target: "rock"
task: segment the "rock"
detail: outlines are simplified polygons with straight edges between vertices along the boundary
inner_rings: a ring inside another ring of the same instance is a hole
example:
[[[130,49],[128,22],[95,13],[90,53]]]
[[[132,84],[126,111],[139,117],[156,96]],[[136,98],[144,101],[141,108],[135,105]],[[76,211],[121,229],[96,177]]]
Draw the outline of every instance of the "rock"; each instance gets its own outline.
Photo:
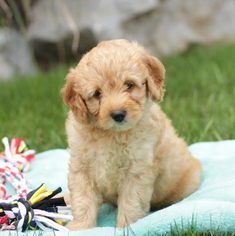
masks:
[[[14,76],[26,76],[34,73],[35,72],[35,68],[31,54],[28,46],[25,39],[24,38],[20,33],[12,29],[8,28],[0,28],[0,72],[1,70],[0,78],[1,80],[5,80],[9,79]]]
[[[78,30],[78,22],[73,19],[72,17],[77,14],[79,7],[79,1],[69,0],[62,1],[60,0],[49,0],[51,1],[44,0],[40,0],[35,3],[32,8],[31,17],[31,23],[29,27],[27,35],[29,39],[41,41],[46,41],[52,43],[56,42],[67,37],[67,35],[71,35],[73,32]]]
[[[33,5],[32,12],[32,21],[28,30],[27,35],[30,42],[33,46],[35,55],[36,58],[43,67],[48,67],[48,64],[52,62],[66,62],[72,59],[79,59],[84,53],[88,51],[98,43],[91,29],[86,27],[80,27],[80,1],[69,0],[63,1],[52,0],[48,1],[40,0]]]
[[[98,41],[113,39],[118,38],[128,38],[129,36],[125,30],[125,26],[128,22],[137,20],[143,16],[149,15],[154,10],[159,6],[160,0],[128,0],[130,1],[122,0],[112,0],[106,1],[100,0],[96,1],[90,0],[80,0],[80,15],[79,19],[80,23],[80,27],[86,27],[91,29],[94,33]],[[134,36],[129,38],[132,40],[139,40],[139,38],[135,38],[135,34]],[[143,35],[143,37],[149,37],[149,35]],[[148,25],[144,25],[144,28],[149,27]],[[143,29],[138,28],[138,31]]]
[[[108,1],[96,0],[98,1],[88,0],[79,0],[81,1],[69,0],[64,1],[58,0],[39,0],[33,6],[31,16],[32,20],[27,33],[28,38],[34,49],[35,55],[40,64],[47,63],[58,60],[62,61],[66,61],[70,59],[79,59],[84,53],[88,51],[98,43],[98,41],[122,37],[122,27],[121,23],[149,11],[158,4],[156,0],[147,0],[143,1],[131,0],[130,1],[120,0],[116,2],[112,0]],[[77,41],[79,45],[75,45]],[[75,49],[73,50],[73,43]]]
[[[32,21],[28,33],[30,40],[36,44],[36,48],[46,42],[46,46],[38,52],[49,53],[53,45],[65,45],[63,50],[67,52],[73,48],[74,53],[79,55],[89,50],[100,41],[118,38],[125,38],[129,40],[136,40],[148,49],[152,53],[158,56],[167,55],[173,52],[185,50],[192,44],[197,43],[207,44],[227,40],[235,40],[235,7],[234,0],[196,0],[192,1],[178,0],[106,0],[77,0],[40,0],[35,3],[32,10]],[[52,51],[49,55],[58,55]]]
[[[83,0],[83,12],[81,22],[86,21],[86,26],[91,28],[95,33],[98,40],[103,40],[115,38],[125,38],[131,40],[137,40],[147,48],[150,52],[159,56],[163,55],[167,55],[173,52],[178,51],[186,50],[189,45],[196,43],[206,44],[229,40],[235,40],[235,7],[234,0],[197,0],[191,1],[179,0],[145,1],[138,0],[128,1],[128,5],[124,4],[124,0],[115,1],[111,0],[107,3],[106,1],[101,1],[95,5],[94,1],[90,0],[92,7],[86,5],[87,0]],[[105,15],[101,20],[99,17]],[[88,18],[84,17],[89,14]],[[87,20],[91,17],[91,21]],[[123,11],[126,6],[126,11]]]
[[[158,15],[157,23],[152,35],[153,42],[152,48],[161,55],[167,55],[173,52],[178,51],[186,50],[190,44],[198,43],[203,44],[208,44],[223,41],[235,40],[235,7],[234,0],[196,0],[192,1],[176,0],[164,0],[162,3],[156,15]]]

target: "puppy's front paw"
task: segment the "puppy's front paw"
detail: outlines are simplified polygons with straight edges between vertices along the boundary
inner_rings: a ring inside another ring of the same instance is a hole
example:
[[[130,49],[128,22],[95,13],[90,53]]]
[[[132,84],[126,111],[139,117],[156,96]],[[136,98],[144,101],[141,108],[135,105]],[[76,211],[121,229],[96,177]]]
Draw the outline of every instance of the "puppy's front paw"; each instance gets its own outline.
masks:
[[[70,221],[66,226],[70,231],[76,231],[83,230],[91,228],[96,227],[94,226],[92,227],[92,226],[88,224],[84,224],[83,222],[83,225],[80,221],[76,220],[72,220],[74,221]]]
[[[71,221],[65,226],[71,231],[75,231],[80,230],[79,227],[79,222],[74,220],[72,221]]]

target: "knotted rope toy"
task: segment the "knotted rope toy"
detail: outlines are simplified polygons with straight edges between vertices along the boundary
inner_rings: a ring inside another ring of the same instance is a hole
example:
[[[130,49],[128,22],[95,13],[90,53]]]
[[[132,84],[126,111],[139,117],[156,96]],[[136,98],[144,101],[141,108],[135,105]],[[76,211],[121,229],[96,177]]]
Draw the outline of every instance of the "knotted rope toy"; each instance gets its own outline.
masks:
[[[56,230],[63,231],[68,231],[68,229],[62,225],[63,223],[73,219],[72,215],[62,214],[58,213],[59,210],[63,210],[70,209],[66,204],[63,197],[53,198],[56,194],[61,193],[61,187],[53,191],[46,190],[46,186],[47,185],[43,184],[36,189],[28,193],[26,198],[20,198],[9,203],[5,202],[0,202],[0,224],[1,230],[17,229],[19,232],[23,232],[29,229],[35,229],[39,228],[45,231],[52,231]]]
[[[5,147],[5,151],[0,153],[0,199],[4,199],[6,196],[6,189],[4,185],[7,181],[11,183],[15,189],[19,197],[25,197],[29,191],[31,191],[22,173],[23,172],[28,170],[31,162],[35,157],[35,150],[29,150],[25,142],[21,139],[12,139],[10,146],[8,140],[5,136],[2,140]]]
[[[35,229],[39,228],[45,231],[52,231],[56,230],[63,231],[67,231],[69,230],[62,225],[66,222],[74,218],[70,215],[57,213],[61,210],[71,209],[69,205],[67,207],[63,197],[57,198],[52,198],[63,190],[59,188],[54,191],[45,190],[47,185],[43,184],[33,191],[29,187],[22,172],[29,169],[30,163],[35,157],[35,150],[29,150],[22,139],[13,139],[10,146],[7,138],[6,137],[1,140],[5,147],[5,152],[0,153],[0,208],[0,230],[16,230],[22,232],[28,229]],[[17,193],[15,196],[6,196],[6,189],[3,184],[8,180],[14,187]]]

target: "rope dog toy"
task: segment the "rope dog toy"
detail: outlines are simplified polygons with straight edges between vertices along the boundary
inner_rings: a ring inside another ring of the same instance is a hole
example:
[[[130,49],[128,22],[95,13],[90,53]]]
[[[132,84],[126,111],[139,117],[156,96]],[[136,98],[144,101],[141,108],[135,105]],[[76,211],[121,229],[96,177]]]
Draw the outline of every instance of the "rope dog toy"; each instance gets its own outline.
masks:
[[[69,230],[62,225],[66,222],[74,218],[70,215],[59,213],[59,210],[69,210],[71,206],[67,206],[63,198],[53,198],[56,194],[62,192],[61,187],[53,191],[46,190],[46,186],[44,183],[36,189],[32,191],[29,187],[22,172],[28,170],[31,162],[35,157],[35,151],[28,148],[22,139],[12,139],[10,146],[8,140],[5,136],[2,140],[5,147],[5,151],[0,153],[0,230],[16,230],[20,232],[24,232],[28,229],[35,229],[39,228],[45,231],[52,231],[56,230],[61,231],[67,231]],[[7,181],[11,183],[18,194],[14,196],[6,196],[7,191],[4,185]]]
[[[6,196],[6,189],[4,185],[7,181],[11,183],[15,189],[19,197],[25,197],[30,190],[31,190],[27,184],[22,173],[23,172],[28,170],[30,166],[30,162],[35,158],[35,150],[29,150],[25,143],[22,139],[12,139],[10,146],[7,137],[3,137],[2,141],[5,147],[5,151],[0,153],[0,199],[4,199]]]
[[[63,197],[57,198],[52,198],[63,190],[59,188],[54,191],[45,190],[47,185],[43,184],[36,189],[28,193],[26,198],[20,198],[9,203],[9,202],[4,201],[0,203],[0,230],[16,230],[20,232],[24,232],[28,229],[35,229],[39,228],[45,231],[55,231],[53,230],[62,231],[68,231],[68,229],[62,225],[66,222],[73,219],[72,215],[62,214],[58,213],[59,210],[70,209],[66,204]]]

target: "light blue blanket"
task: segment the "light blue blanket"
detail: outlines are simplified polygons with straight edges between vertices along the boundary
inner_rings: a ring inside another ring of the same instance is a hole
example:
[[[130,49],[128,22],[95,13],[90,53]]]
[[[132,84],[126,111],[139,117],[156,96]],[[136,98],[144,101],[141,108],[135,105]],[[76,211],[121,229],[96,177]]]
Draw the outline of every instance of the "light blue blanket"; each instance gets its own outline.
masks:
[[[45,232],[41,235],[46,235],[92,236],[99,235],[97,236],[141,235],[167,235],[173,230],[177,232],[181,232],[191,228],[203,233],[208,230],[226,232],[235,232],[235,140],[228,140],[226,141],[197,143],[188,147],[194,157],[200,160],[203,166],[204,172],[201,186],[199,190],[184,200],[167,208],[152,213],[148,216],[131,225],[128,229],[116,229],[115,226],[117,209],[108,205],[104,204],[98,216],[98,227],[93,229],[83,231],[66,233],[64,232],[57,232],[53,233]],[[69,156],[68,151],[56,149],[37,154],[36,159],[33,163],[29,172],[25,173],[25,177],[33,188],[37,187],[42,183],[46,183],[47,189],[54,190],[61,185],[63,192],[67,192],[67,179]],[[25,235],[35,235],[35,232],[28,232]],[[1,232],[1,235],[9,235],[9,232]],[[17,233],[20,236],[24,233]],[[9,187],[9,191],[14,191]]]

